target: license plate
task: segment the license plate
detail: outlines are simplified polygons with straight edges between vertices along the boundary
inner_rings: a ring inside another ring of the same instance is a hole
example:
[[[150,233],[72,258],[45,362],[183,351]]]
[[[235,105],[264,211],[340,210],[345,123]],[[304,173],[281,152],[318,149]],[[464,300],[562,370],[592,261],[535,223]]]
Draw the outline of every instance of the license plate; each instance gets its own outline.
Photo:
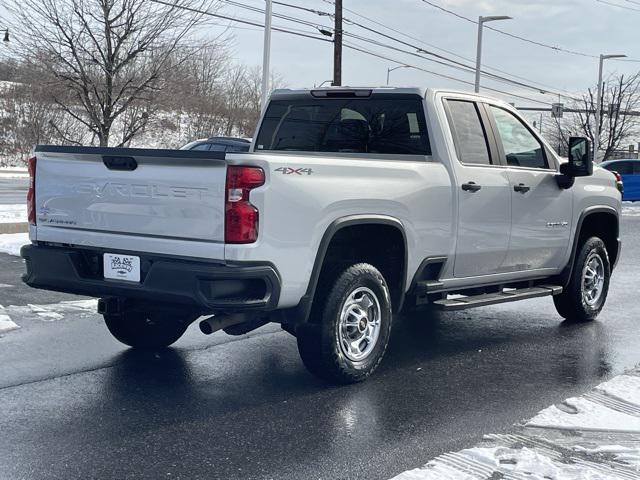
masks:
[[[133,282],[140,282],[140,258],[136,256],[122,255],[117,254],[105,253],[103,258],[104,270],[104,278]]]

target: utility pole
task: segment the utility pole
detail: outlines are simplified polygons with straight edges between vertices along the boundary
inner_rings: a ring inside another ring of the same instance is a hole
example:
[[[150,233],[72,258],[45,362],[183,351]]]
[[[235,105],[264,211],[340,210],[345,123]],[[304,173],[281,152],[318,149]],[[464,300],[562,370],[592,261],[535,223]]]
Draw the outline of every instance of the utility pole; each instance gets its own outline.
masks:
[[[262,110],[264,110],[266,106],[269,94],[270,64],[271,27],[272,15],[272,0],[266,0],[265,11],[265,22],[264,33],[263,54],[262,77],[262,90],[261,92],[262,96],[261,100],[262,106]]]
[[[334,63],[333,86],[342,86],[342,40],[343,34],[342,25],[343,21],[342,16],[342,0],[335,0],[335,9],[334,42]]]
[[[542,128],[543,122],[543,115],[544,114],[540,113],[539,131],[540,134],[542,134],[543,126]]]

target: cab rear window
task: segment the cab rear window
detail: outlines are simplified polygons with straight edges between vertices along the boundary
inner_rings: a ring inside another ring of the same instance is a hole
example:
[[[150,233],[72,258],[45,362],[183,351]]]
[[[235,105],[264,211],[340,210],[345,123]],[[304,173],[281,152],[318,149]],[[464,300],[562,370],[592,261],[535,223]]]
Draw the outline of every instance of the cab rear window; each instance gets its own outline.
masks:
[[[431,155],[421,96],[415,95],[375,95],[365,98],[296,98],[272,101],[269,105],[262,123],[255,147],[255,151],[288,151],[409,155]]]

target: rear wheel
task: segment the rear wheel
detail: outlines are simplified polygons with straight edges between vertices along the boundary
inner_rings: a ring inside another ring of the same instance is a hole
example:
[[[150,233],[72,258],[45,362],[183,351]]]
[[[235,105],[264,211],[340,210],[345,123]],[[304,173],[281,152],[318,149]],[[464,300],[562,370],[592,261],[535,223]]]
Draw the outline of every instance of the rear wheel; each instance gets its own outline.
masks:
[[[190,322],[188,318],[184,317],[158,313],[148,313],[133,311],[126,311],[119,315],[103,315],[106,325],[112,335],[123,344],[136,348],[150,349],[167,347],[177,341],[184,333]]]
[[[324,299],[319,317],[319,323],[303,325],[297,331],[298,348],[305,366],[314,374],[329,381],[339,383],[354,383],[366,379],[379,365],[385,353],[390,335],[392,316],[389,291],[383,275],[373,265],[361,263],[351,266],[339,274],[328,296]]]
[[[578,321],[590,321],[596,318],[604,306],[607,297],[610,277],[610,264],[605,244],[599,237],[591,237],[584,242],[578,253],[569,283],[563,293],[554,297],[554,303],[559,314],[566,319]]]

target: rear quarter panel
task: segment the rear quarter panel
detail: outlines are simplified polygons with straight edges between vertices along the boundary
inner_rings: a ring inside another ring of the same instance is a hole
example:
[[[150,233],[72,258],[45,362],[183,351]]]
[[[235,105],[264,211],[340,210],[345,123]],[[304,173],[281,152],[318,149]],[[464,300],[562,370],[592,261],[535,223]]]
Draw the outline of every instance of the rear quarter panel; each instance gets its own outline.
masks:
[[[322,237],[330,224],[338,219],[353,215],[383,215],[399,220],[404,227],[408,250],[407,286],[422,260],[426,257],[449,251],[451,242],[452,192],[449,174],[442,164],[434,162],[429,156],[420,160],[405,160],[326,155],[322,154],[254,153],[226,156],[230,164],[257,165],[265,169],[266,185],[251,192],[251,202],[258,207],[260,214],[258,242],[250,245],[225,245],[225,257],[227,261],[268,261],[274,263],[281,277],[282,287],[279,308],[295,306],[306,291]],[[301,174],[278,171],[283,168],[309,169]]]

